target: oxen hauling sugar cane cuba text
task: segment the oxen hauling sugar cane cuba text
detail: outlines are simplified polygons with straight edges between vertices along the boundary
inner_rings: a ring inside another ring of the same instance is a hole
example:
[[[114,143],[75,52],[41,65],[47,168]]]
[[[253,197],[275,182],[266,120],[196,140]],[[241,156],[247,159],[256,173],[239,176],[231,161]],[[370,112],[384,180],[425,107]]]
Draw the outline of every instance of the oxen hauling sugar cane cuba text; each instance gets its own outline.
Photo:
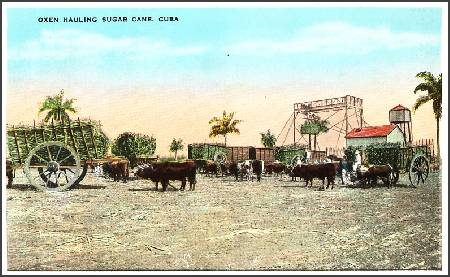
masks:
[[[96,17],[62,17],[62,20],[58,17],[39,17],[37,22],[44,23],[60,23],[58,22],[67,23],[74,23],[107,22],[153,22],[151,21],[170,22],[179,21],[179,18],[176,16],[161,16],[157,17],[149,16],[134,16],[130,18],[125,16],[126,17],[119,17],[115,16],[113,17],[101,17],[101,21]]]

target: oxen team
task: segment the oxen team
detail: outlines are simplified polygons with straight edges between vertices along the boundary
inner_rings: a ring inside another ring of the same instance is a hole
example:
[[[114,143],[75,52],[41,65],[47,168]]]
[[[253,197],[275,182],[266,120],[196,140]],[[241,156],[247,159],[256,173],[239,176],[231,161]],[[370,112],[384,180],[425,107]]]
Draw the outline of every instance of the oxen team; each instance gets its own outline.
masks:
[[[294,182],[297,178],[303,179],[306,183],[306,187],[312,187],[312,183],[314,179],[318,179],[322,181],[321,189],[325,188],[325,178],[327,181],[326,189],[330,186],[333,190],[336,174],[343,172],[344,166],[341,160],[334,159],[334,161],[330,159],[322,163],[310,164],[302,164],[301,161],[292,166],[287,166],[280,162],[265,162],[261,160],[249,160],[217,163],[211,160],[188,160],[184,162],[156,162],[142,165],[138,165],[134,171],[134,175],[141,179],[146,179],[150,180],[156,184],[156,190],[158,190],[158,184],[162,183],[162,190],[165,191],[169,185],[169,181],[181,181],[181,185],[180,190],[184,190],[187,182],[189,182],[189,190],[195,190],[196,178],[196,173],[202,173],[208,176],[234,176],[236,181],[242,180],[253,181],[255,178],[259,183],[263,175],[270,175],[283,176],[283,174],[289,175]],[[129,163],[127,160],[110,161],[101,165],[93,166],[93,172],[97,174],[108,176],[115,181],[120,181],[127,182],[130,176]],[[393,170],[391,166],[388,165],[384,166],[372,166],[366,171],[358,171],[358,179],[365,179],[369,182],[376,182],[377,178],[382,178],[385,184],[391,185]],[[13,168],[11,162],[7,159],[6,168],[6,174],[8,178],[8,187],[11,186],[13,178]]]
[[[135,174],[138,178],[144,179],[148,179],[152,181],[156,184],[156,191],[158,188],[158,183],[161,182],[162,186],[162,190],[165,191],[169,185],[169,181],[181,181],[182,185],[181,184],[180,190],[184,190],[188,180],[190,186],[189,190],[195,190],[196,178],[196,173],[197,167],[195,161],[187,161],[185,162],[166,162],[156,163],[138,166],[138,168]]]

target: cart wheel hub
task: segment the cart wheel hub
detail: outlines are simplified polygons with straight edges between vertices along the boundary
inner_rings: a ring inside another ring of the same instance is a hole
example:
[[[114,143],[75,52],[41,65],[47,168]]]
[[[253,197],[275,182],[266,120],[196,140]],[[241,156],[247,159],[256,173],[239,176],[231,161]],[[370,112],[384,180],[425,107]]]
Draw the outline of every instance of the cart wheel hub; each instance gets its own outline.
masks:
[[[54,173],[57,173],[55,172],[59,171],[59,164],[57,162],[53,161],[52,161],[50,162],[49,162],[47,167],[47,171]]]

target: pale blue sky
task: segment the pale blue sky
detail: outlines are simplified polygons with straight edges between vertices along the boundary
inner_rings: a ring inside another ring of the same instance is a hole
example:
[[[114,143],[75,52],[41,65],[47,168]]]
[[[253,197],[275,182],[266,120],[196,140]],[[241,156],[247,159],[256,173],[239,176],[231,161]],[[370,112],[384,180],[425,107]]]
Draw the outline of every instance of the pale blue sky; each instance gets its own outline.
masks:
[[[112,138],[125,130],[156,135],[159,151],[165,152],[174,136],[182,138],[186,143],[210,141],[208,120],[224,110],[233,111],[242,122],[240,136],[231,136],[228,141],[233,145],[259,145],[259,132],[269,129],[278,134],[291,113],[293,103],[350,94],[364,99],[364,115],[367,122],[375,125],[388,124],[388,110],[400,103],[410,108],[418,96],[412,93],[419,80],[414,76],[421,71],[441,72],[441,8],[279,8],[124,9],[8,9],[8,65],[7,116],[10,123],[29,122],[37,117],[37,103],[64,88],[68,98],[77,98],[78,116],[94,118],[101,121],[107,134]],[[99,20],[106,16],[153,16],[155,22],[79,23],[62,23],[63,16],[97,16]],[[414,138],[433,138],[435,122],[430,104],[414,115]],[[337,145],[335,133],[320,138],[320,145]],[[38,23],[38,17],[60,17],[60,23]],[[178,16],[179,22],[157,22],[159,16]]]
[[[154,84],[163,85],[177,81],[211,82],[220,78],[222,82],[239,83],[263,82],[271,77],[280,82],[287,82],[299,77],[314,78],[326,74],[330,78],[339,78],[347,74],[369,72],[387,67],[415,65],[425,63],[439,70],[440,54],[441,9],[433,8],[337,8],[235,9],[12,9],[8,10],[8,67],[10,77],[14,79],[69,78],[83,80],[87,74],[99,82],[112,82],[119,86],[131,81],[145,85]],[[96,16],[100,21],[102,16],[128,16],[129,23],[62,23],[63,16]],[[37,23],[40,16],[53,16],[61,18],[59,23]],[[132,16],[153,16],[156,21],[135,23],[130,21]],[[158,16],[177,16],[180,22],[157,22]],[[79,72],[82,67],[87,72]]]

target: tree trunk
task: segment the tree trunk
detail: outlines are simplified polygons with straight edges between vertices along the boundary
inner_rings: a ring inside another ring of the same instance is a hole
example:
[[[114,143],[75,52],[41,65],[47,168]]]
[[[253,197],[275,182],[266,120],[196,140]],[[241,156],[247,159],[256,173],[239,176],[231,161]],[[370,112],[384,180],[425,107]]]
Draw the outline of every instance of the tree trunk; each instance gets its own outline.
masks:
[[[316,139],[317,135],[314,135],[314,150],[316,150],[317,144],[317,137]]]
[[[439,136],[439,119],[437,119],[437,157],[439,162],[441,162],[440,157],[440,151]]]
[[[227,137],[228,136],[224,135],[225,143],[225,148],[227,144]]]
[[[175,151],[175,160],[177,160],[177,151]]]

